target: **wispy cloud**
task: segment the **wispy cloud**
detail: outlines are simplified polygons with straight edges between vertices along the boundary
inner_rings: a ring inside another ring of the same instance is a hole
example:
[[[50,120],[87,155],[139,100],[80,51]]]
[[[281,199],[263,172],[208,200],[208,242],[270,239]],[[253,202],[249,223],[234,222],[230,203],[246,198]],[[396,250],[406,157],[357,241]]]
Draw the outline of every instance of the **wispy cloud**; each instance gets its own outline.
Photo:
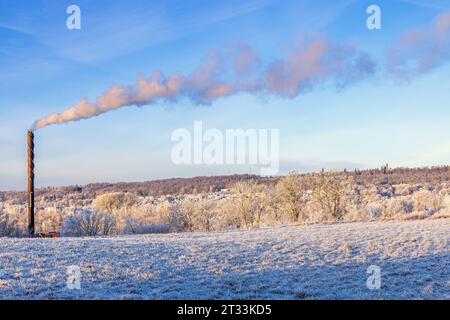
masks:
[[[407,3],[413,5],[425,8],[428,8],[438,10],[449,10],[450,8],[449,2],[446,0],[396,0],[403,3]]]
[[[274,0],[256,0],[243,3],[231,4],[224,6],[211,6],[194,15],[186,16],[177,12],[176,5],[163,4],[134,9],[132,6],[110,6],[101,11],[97,10],[93,11],[86,10],[82,11],[82,29],[75,32],[71,32],[62,28],[49,28],[37,36],[47,45],[51,47],[60,54],[70,59],[84,63],[94,63],[101,60],[123,56],[151,46],[183,37],[193,32],[211,25],[251,13],[269,6]],[[178,11],[183,12],[188,4],[182,4]]]
[[[30,30],[23,28],[19,26],[14,25],[0,22],[0,29],[4,29],[15,32],[20,34],[27,35],[32,35],[32,33]]]
[[[450,60],[450,11],[436,17],[431,25],[408,32],[402,35],[397,41],[389,53],[388,60],[388,68],[390,73],[405,79],[411,79],[412,77],[424,74],[446,63]]]
[[[274,0],[258,0],[254,1],[250,1],[242,2],[237,5],[228,5],[224,7],[209,13],[202,17],[196,17],[195,20],[190,20],[198,24],[205,25],[212,24],[225,21],[257,11],[265,8],[269,6],[274,3]]]
[[[91,15],[87,13],[83,15],[83,20],[82,29],[76,32],[71,32],[64,29],[58,29],[60,32],[48,32],[40,36],[43,42],[63,56],[76,61],[84,63],[89,63],[124,55],[157,43],[169,37],[169,30],[163,16],[158,10],[152,11],[145,10],[143,11],[129,11],[124,15],[118,16],[106,13],[102,14]]]

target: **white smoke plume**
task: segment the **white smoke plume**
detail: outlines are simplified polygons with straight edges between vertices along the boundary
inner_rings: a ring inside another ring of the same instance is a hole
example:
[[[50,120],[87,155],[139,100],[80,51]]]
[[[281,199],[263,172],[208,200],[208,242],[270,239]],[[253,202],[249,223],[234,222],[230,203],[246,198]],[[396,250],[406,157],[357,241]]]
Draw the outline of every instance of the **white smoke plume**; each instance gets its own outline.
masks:
[[[197,104],[209,104],[221,97],[225,97],[239,93],[245,93],[263,95],[274,95],[287,98],[293,98],[304,92],[327,82],[334,82],[338,86],[343,86],[366,77],[375,72],[375,64],[369,57],[352,46],[335,44],[322,38],[304,42],[281,59],[263,66],[257,54],[247,45],[240,45],[225,59],[218,53],[214,52],[210,53],[206,62],[190,75],[175,74],[167,77],[160,73],[154,73],[150,79],[140,78],[135,86],[115,85],[98,97],[93,103],[86,98],[82,99],[74,106],[61,113],[55,113],[36,121],[33,126],[33,131],[54,124],[59,124],[91,118],[125,106],[144,105],[165,101],[172,101],[182,98],[187,98]]]

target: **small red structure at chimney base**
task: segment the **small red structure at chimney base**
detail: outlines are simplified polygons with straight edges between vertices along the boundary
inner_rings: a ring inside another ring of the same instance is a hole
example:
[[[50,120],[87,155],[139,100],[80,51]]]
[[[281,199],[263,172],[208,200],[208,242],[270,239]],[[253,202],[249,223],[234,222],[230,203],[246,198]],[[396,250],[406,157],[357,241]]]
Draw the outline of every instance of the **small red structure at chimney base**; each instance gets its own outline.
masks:
[[[45,232],[39,233],[39,237],[42,238],[60,238],[61,236],[60,232],[54,231],[50,231],[52,232]]]

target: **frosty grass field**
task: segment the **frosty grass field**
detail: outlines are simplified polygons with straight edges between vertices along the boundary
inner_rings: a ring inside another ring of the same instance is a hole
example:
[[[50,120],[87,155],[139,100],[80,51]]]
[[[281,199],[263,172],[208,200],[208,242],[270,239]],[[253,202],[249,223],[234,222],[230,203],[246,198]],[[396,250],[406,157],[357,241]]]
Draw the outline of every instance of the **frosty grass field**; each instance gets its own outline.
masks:
[[[7,299],[450,299],[450,219],[403,222],[387,222],[353,223],[299,227],[279,227],[248,231],[121,236],[108,238],[12,239],[0,238],[0,299]],[[81,290],[71,290],[66,287],[67,269],[71,265],[78,265],[82,271]],[[381,289],[369,290],[366,285],[368,276],[367,269],[371,264],[381,267]]]

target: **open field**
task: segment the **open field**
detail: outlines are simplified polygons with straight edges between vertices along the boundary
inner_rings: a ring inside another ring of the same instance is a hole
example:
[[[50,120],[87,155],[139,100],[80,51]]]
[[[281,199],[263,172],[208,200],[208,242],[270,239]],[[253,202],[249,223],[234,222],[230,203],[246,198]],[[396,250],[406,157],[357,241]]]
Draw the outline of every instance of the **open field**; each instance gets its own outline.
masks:
[[[431,219],[418,221],[347,223],[298,227],[280,227],[246,231],[138,235],[103,238],[14,239],[0,238],[0,299],[224,299],[450,299],[450,219]],[[66,285],[66,268],[71,265],[78,265],[82,271],[81,290],[69,290]],[[369,290],[366,285],[368,276],[367,269],[371,264],[381,267],[381,289]]]

